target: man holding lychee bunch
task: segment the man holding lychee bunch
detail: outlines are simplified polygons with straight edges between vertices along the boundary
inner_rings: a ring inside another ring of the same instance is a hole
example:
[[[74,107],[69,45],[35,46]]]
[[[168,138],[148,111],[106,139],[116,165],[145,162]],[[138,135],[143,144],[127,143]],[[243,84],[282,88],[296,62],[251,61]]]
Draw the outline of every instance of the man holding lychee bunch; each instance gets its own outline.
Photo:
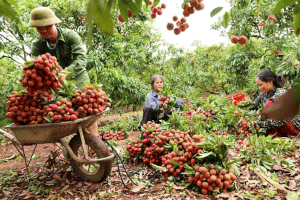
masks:
[[[61,21],[50,8],[46,7],[37,7],[31,11],[30,16],[29,27],[35,27],[40,35],[32,44],[31,49],[31,54],[35,57],[48,53],[56,57],[58,62],[62,68],[67,69],[68,73],[62,76],[64,81],[69,73],[72,79],[76,80],[76,86],[80,89],[85,85],[84,82],[89,82],[90,80],[86,68],[86,53],[82,41],[81,37],[74,31],[69,29],[63,28],[59,28],[58,25]],[[98,126],[96,121],[89,129],[92,133],[97,134]]]
[[[50,53],[51,55],[56,57],[58,62],[62,68],[67,69],[71,73],[71,77],[76,80],[76,84],[78,88],[82,88],[84,85],[84,81],[89,83],[89,77],[86,68],[86,53],[81,39],[79,35],[74,31],[69,29],[63,28],[59,28],[58,25],[61,21],[54,13],[50,8],[46,7],[39,7],[31,10],[31,18],[28,25],[30,27],[35,27],[40,35],[33,43],[31,47],[31,52],[32,56],[36,57],[46,53]]]

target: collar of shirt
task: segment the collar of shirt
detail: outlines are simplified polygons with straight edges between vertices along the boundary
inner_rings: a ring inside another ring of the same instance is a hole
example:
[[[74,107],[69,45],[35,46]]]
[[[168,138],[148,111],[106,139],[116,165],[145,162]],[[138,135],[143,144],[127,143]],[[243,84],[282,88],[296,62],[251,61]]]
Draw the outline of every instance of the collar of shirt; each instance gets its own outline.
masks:
[[[153,92],[151,93],[153,97],[158,98],[158,95],[155,91],[151,91]]]
[[[275,86],[274,89],[268,93],[264,94],[265,97],[269,98],[273,96],[276,92],[277,88]]]

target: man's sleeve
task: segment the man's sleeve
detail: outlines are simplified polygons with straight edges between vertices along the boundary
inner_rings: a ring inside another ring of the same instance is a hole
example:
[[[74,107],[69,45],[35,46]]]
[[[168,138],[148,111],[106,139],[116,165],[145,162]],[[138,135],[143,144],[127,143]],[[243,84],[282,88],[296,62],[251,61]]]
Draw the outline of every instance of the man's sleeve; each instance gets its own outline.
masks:
[[[73,57],[73,61],[72,64],[67,67],[68,71],[69,71],[73,73],[71,77],[73,78],[77,75],[86,70],[86,62],[87,64],[86,57],[86,52],[83,45],[81,37],[75,32],[73,31],[69,33],[69,42],[71,46],[71,53]]]
[[[40,45],[39,41],[34,41],[31,46],[31,55],[32,57],[36,57],[42,54],[41,49],[40,50],[41,45]]]

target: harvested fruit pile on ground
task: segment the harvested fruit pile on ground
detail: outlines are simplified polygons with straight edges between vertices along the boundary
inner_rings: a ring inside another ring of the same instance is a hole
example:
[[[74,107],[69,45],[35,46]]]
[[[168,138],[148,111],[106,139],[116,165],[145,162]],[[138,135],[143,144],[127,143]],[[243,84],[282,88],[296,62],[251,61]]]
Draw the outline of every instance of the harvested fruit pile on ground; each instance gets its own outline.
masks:
[[[58,74],[62,68],[56,63],[56,58],[47,53],[37,58],[30,64],[24,67],[24,73],[23,78],[21,81],[23,86],[26,87],[26,91],[19,92],[13,91],[7,102],[6,117],[11,119],[16,124],[20,125],[49,123],[56,123],[66,121],[73,121],[77,119],[103,112],[106,106],[111,107],[110,103],[107,103],[108,99],[103,90],[90,86],[86,86],[76,92],[69,91],[67,95],[70,99],[66,99],[59,96],[59,91],[58,90],[63,82],[62,78]],[[58,101],[52,100],[53,97],[61,100]],[[58,92],[54,95],[50,95],[54,91]]]
[[[114,133],[115,132],[105,131],[104,134],[104,139],[107,140],[114,140],[116,141],[125,139],[128,135],[123,131],[125,130],[120,130],[122,131],[118,131]]]
[[[62,68],[57,62],[56,57],[52,56],[48,53],[47,53],[38,57],[31,62],[26,66],[22,69],[24,69],[24,74],[21,80],[22,86],[25,87],[29,95],[33,96],[36,95],[42,95],[50,100],[52,98],[51,94],[52,92],[51,90],[57,91],[61,86],[62,80],[63,82],[62,77],[57,74],[62,70]]]
[[[143,126],[144,129],[141,133],[140,140],[129,143],[127,149],[133,162],[141,161],[151,166],[156,169],[164,171],[165,178],[171,180],[177,179],[192,183],[192,186],[197,186],[197,190],[202,191],[203,194],[214,190],[223,192],[232,186],[232,182],[236,180],[234,173],[228,174],[225,179],[219,170],[211,168],[211,171],[207,171],[208,166],[213,166],[210,161],[219,162],[217,166],[220,168],[221,158],[229,149],[221,142],[216,140],[217,143],[214,147],[204,148],[199,145],[200,144],[207,146],[205,143],[206,140],[204,135],[195,135],[191,137],[189,132],[172,129],[173,130],[163,130],[159,128],[159,125],[155,124],[144,125]],[[212,157],[207,157],[206,152],[210,150],[212,150],[217,153],[209,154]],[[221,170],[225,174],[227,173],[225,169]],[[203,155],[202,153],[205,148],[205,152]]]

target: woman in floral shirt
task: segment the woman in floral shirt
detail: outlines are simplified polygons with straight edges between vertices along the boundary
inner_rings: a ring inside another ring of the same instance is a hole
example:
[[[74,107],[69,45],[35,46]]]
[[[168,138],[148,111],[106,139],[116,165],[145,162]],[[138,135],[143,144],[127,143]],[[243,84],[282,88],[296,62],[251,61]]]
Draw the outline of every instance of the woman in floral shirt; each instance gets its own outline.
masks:
[[[258,109],[262,104],[266,110],[279,96],[283,95],[287,91],[283,87],[285,83],[284,78],[280,75],[276,75],[270,70],[262,70],[256,77],[256,83],[259,88],[261,92],[258,98],[250,103]],[[269,119],[265,121],[258,121],[257,124],[260,128],[265,128],[267,131],[267,135],[273,134],[275,136],[281,136],[298,135],[300,128],[300,118],[298,117],[290,121],[280,121]]]

